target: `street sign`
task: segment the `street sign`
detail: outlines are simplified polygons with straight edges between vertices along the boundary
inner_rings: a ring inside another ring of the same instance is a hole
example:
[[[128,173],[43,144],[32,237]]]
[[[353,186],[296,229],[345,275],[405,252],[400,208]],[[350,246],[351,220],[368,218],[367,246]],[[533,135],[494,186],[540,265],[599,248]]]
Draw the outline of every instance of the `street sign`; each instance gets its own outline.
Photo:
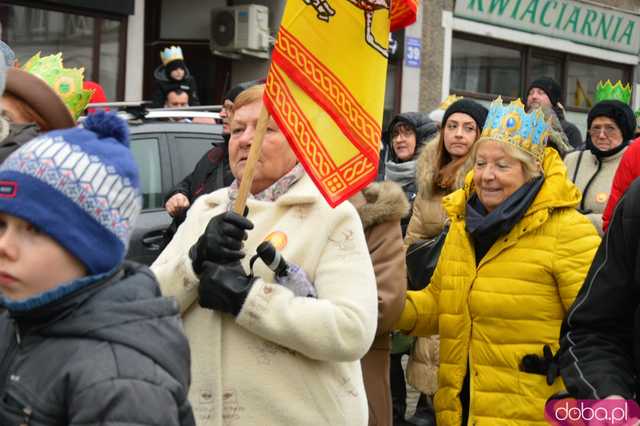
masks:
[[[413,37],[405,37],[405,65],[409,67],[420,68],[421,62],[421,39]]]

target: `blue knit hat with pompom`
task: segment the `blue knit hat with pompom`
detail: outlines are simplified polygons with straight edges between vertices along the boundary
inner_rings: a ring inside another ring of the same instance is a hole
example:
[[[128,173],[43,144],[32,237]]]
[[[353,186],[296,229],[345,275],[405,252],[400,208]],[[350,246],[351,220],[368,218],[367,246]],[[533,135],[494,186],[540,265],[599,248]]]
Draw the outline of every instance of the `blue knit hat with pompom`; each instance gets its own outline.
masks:
[[[39,136],[12,153],[0,167],[0,211],[24,219],[52,238],[83,263],[91,276],[111,271],[122,262],[126,254],[130,235],[141,206],[138,169],[129,147],[129,133],[127,124],[113,113],[98,112],[88,116],[81,127],[53,131]]]

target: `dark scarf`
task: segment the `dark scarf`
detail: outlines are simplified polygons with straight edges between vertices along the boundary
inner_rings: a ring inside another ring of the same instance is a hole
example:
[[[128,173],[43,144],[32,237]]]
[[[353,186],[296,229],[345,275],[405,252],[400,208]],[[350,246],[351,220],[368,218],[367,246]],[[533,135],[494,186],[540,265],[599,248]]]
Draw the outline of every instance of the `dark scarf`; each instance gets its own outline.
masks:
[[[600,162],[602,158],[606,158],[615,155],[621,151],[629,145],[629,140],[624,140],[621,144],[614,148],[606,151],[602,151],[595,146],[592,141],[590,135],[587,135],[586,142],[586,148],[596,157],[597,157]]]
[[[478,265],[494,243],[502,236],[507,234],[523,217],[537,195],[544,182],[544,177],[540,176],[523,185],[499,205],[496,209],[489,213],[480,201],[476,193],[470,197],[466,207],[466,229],[472,237],[476,256],[476,264]]]

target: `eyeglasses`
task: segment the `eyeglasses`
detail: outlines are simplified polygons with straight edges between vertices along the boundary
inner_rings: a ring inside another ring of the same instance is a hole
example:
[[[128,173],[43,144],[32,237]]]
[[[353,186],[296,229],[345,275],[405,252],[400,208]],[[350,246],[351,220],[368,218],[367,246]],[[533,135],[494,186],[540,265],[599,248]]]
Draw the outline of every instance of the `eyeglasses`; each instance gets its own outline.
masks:
[[[392,138],[395,138],[401,135],[406,138],[414,134],[413,130],[407,127],[403,126],[398,126],[393,130],[392,134]]]
[[[594,126],[589,129],[589,133],[592,138],[595,137],[599,137],[602,131],[605,135],[607,137],[611,137],[616,135],[619,131],[620,130],[616,127],[611,125],[608,125],[604,126]]]

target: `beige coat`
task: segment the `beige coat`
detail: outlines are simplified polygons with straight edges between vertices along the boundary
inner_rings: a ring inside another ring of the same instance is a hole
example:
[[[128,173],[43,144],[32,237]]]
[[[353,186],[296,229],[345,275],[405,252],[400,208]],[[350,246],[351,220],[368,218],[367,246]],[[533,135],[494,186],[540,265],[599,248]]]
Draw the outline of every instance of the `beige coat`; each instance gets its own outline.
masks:
[[[417,241],[435,238],[442,230],[447,219],[446,213],[442,205],[442,198],[449,193],[464,186],[465,175],[471,163],[465,164],[459,171],[455,180],[455,187],[448,192],[434,193],[432,186],[435,170],[438,138],[429,142],[423,150],[417,162],[417,176],[418,194],[413,205],[413,213],[408,226],[404,244],[408,246]],[[435,395],[438,383],[437,379],[439,360],[439,336],[435,336],[417,338],[412,351],[407,368],[407,382],[426,395]]]
[[[152,266],[165,296],[175,296],[180,305],[186,334],[189,339],[192,357],[192,380],[189,396],[198,426],[283,425],[367,425],[368,409],[360,362],[371,346],[376,331],[377,305],[375,277],[362,226],[355,208],[348,202],[331,209],[306,174],[274,203],[248,199],[249,219],[256,225],[243,245],[247,256],[241,261],[247,273],[249,260],[258,245],[268,237],[278,246],[285,259],[300,266],[317,288],[318,298],[297,297],[288,289],[274,282],[273,273],[259,260],[253,267],[258,278],[237,317],[200,307],[197,300],[199,281],[192,268],[188,253],[212,217],[225,211],[229,200],[227,188],[200,197],[189,210],[186,220],[180,227],[171,242]]]
[[[602,222],[602,216],[608,200],[614,176],[620,161],[627,147],[620,152],[610,157],[603,158],[601,168],[598,172],[598,159],[589,150],[579,151],[575,151],[567,155],[564,159],[565,164],[567,168],[567,175],[570,180],[573,180],[580,156],[582,151],[582,157],[575,180],[575,184],[580,190],[584,199],[584,209],[592,211],[586,215],[594,225],[601,237],[603,235]],[[585,192],[587,185],[593,177],[593,180]]]
[[[412,214],[405,238],[405,243],[407,247],[419,240],[424,240],[436,237],[442,230],[447,219],[446,214],[442,206],[442,198],[449,193],[463,187],[465,175],[471,166],[470,161],[460,168],[453,187],[448,191],[444,191],[440,193],[434,193],[432,186],[437,152],[438,134],[425,147],[418,158],[416,169],[416,181],[418,189],[418,194],[414,200]]]
[[[400,221],[408,212],[409,204],[401,187],[394,182],[386,181],[372,184],[350,200],[356,207],[361,219],[376,277],[378,292],[378,323],[376,337],[370,349],[361,361],[369,408],[369,426],[392,426],[392,404],[390,390],[389,370],[390,334],[403,309],[406,292],[406,273],[405,258]]]

